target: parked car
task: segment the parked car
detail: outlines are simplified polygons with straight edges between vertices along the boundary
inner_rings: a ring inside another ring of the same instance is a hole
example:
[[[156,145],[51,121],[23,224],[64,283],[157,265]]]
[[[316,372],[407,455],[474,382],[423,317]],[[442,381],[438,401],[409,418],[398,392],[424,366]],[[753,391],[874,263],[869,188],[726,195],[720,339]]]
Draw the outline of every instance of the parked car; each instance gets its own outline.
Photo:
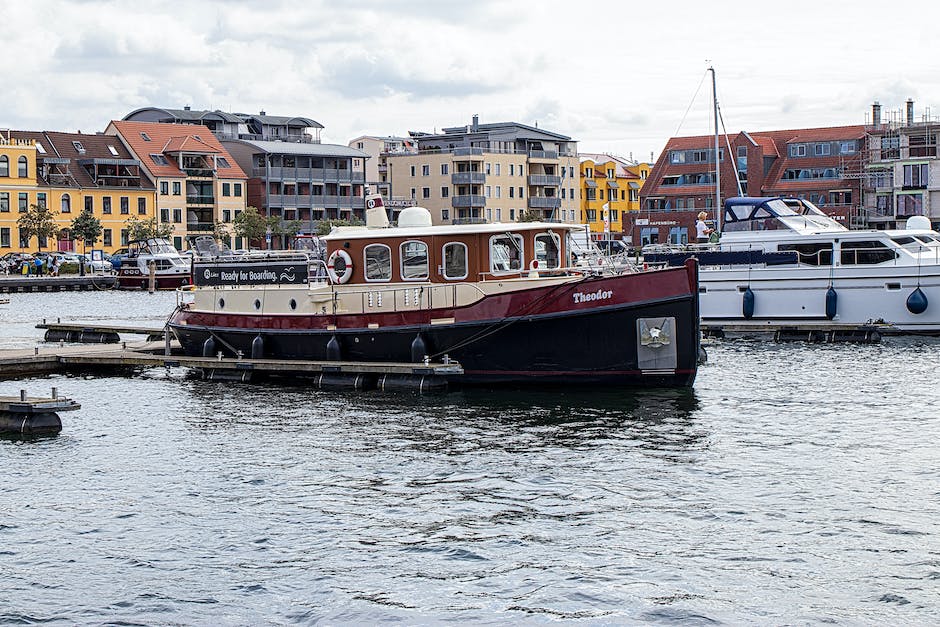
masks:
[[[105,260],[93,260],[90,253],[86,253],[84,256],[84,260],[85,268],[97,272],[108,272],[112,271],[113,266],[112,262]]]

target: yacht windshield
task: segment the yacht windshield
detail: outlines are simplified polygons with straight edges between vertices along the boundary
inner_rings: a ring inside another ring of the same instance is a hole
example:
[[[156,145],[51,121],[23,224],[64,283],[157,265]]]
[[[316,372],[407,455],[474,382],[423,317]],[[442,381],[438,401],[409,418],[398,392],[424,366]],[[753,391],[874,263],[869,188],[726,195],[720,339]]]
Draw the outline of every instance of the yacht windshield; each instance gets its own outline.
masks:
[[[815,207],[807,208],[781,199],[743,198],[733,199],[726,204],[725,210],[724,231],[729,232],[778,230],[800,231],[808,229],[815,230],[847,230]]]

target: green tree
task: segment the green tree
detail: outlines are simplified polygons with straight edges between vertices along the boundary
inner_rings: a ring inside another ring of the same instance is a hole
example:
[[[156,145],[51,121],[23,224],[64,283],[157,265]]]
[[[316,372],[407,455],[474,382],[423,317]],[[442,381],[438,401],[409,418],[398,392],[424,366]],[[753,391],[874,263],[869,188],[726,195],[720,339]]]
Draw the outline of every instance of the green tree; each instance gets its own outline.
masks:
[[[102,226],[100,220],[95,217],[90,210],[85,209],[72,222],[70,227],[72,236],[83,241],[83,252],[85,252],[85,247],[90,244],[94,246],[102,232]]]
[[[213,222],[213,236],[216,241],[227,246],[228,246],[230,234],[229,227],[227,224],[220,222]]]
[[[151,238],[169,238],[174,229],[174,225],[169,223],[157,224],[155,216],[148,219],[142,220],[136,216],[131,216],[125,223],[128,233],[128,240],[141,240]]]
[[[249,241],[262,239],[265,235],[268,224],[265,217],[261,216],[256,207],[249,206],[235,217],[233,221],[233,228],[235,236],[245,239]]]
[[[334,226],[360,226],[364,224],[361,220],[354,218],[351,220],[339,219],[325,220],[319,221],[317,225],[317,235],[328,235]]]
[[[33,237],[37,237],[38,241],[38,250],[41,251],[44,239],[55,236],[59,230],[59,227],[55,220],[53,212],[48,206],[32,204],[26,212],[19,216],[17,223],[20,233],[21,238],[27,242]]]
[[[295,236],[303,226],[304,222],[296,220],[286,221],[277,216],[272,216],[267,219],[267,225],[273,235],[281,235],[289,237]]]
[[[518,222],[530,222],[541,221],[543,218],[541,212],[539,212],[528,210],[522,210],[519,214]]]

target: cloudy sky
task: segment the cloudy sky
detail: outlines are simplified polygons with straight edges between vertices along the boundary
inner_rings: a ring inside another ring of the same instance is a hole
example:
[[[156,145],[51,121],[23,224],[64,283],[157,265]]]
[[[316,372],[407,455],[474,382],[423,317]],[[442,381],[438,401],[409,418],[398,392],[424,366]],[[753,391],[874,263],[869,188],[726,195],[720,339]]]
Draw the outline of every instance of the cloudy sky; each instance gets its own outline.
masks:
[[[940,27],[940,3],[915,1],[899,5],[870,1],[708,2],[640,2],[387,0],[215,1],[0,0],[4,36],[0,39],[6,97],[0,111],[0,128],[94,132],[139,107],[155,106],[308,116],[324,124],[323,142],[344,144],[358,135],[399,135],[467,124],[476,113],[482,122],[518,121],[574,137],[582,151],[613,153],[643,159],[659,154],[669,136],[711,134],[707,65],[716,67],[721,110],[728,132],[866,123],[875,99],[889,115],[902,109],[907,98],[914,98],[916,115],[940,116],[940,45],[934,32]]]

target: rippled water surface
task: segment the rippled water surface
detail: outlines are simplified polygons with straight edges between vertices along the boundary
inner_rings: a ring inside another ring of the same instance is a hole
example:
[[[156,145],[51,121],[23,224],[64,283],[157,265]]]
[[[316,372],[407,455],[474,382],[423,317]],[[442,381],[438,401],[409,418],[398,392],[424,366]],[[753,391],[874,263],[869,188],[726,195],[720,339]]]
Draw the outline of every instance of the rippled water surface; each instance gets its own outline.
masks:
[[[935,382],[940,341],[893,339],[873,346],[773,345],[750,342],[713,343],[693,391],[495,393],[468,391],[429,396],[321,392],[295,387],[202,382],[177,369],[149,369],[136,378],[58,376],[0,383],[0,394],[58,389],[82,402],[82,410],[63,414],[64,431],[55,439],[0,441],[0,623],[122,624],[403,623],[748,623],[935,624],[940,613],[940,392]],[[43,316],[160,324],[175,303],[172,294],[16,294],[0,310],[2,346],[34,346],[41,333],[31,327]]]

